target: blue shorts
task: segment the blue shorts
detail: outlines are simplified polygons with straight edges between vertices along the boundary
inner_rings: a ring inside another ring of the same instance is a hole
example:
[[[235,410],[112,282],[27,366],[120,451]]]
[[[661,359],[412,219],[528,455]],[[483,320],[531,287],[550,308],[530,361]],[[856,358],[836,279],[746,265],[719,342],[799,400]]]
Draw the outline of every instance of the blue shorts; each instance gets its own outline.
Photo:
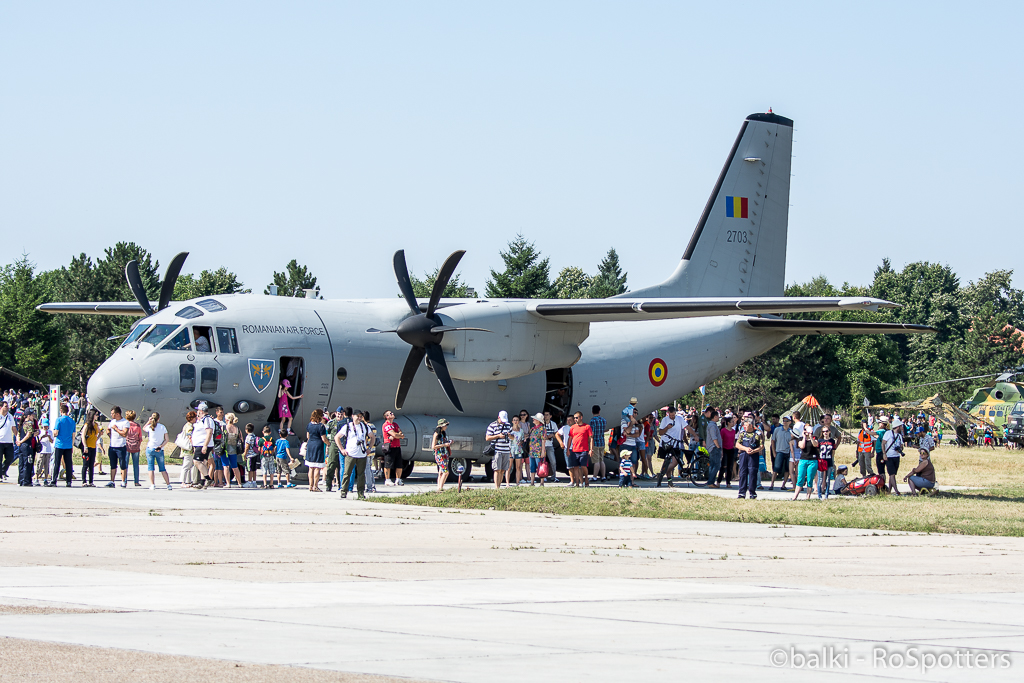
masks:
[[[570,469],[576,468],[580,466],[579,461],[578,454],[574,452],[570,451],[566,451],[565,454],[566,466]]]
[[[933,489],[935,483],[916,475],[911,475],[908,480],[913,483],[916,488]]]
[[[237,454],[233,453],[229,454],[225,454],[216,456],[217,467],[222,468],[233,468],[237,467]]]
[[[589,452],[583,451],[585,452],[573,453],[572,455],[576,462],[576,467],[585,468],[590,468],[590,461]]]
[[[162,449],[156,449],[146,448],[146,454],[148,471],[154,472],[156,467],[161,472],[166,472],[164,456],[164,453]]]
[[[127,469],[128,461],[128,452],[126,446],[116,447],[111,446],[108,450],[108,454],[110,463],[110,467],[114,469],[119,468],[123,470]]]

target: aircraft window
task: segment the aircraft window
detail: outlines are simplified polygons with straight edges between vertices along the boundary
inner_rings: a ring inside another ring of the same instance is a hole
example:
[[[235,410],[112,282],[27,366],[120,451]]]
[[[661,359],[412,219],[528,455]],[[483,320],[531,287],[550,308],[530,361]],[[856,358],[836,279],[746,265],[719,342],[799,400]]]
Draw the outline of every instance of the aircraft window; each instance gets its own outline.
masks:
[[[195,391],[196,375],[195,366],[190,364],[181,364],[179,367],[179,390],[184,393],[190,393]]]
[[[212,339],[212,328],[203,326],[193,326],[193,335],[195,339],[195,351],[205,353],[214,351]]]
[[[344,367],[340,367],[337,371],[337,377],[339,381],[344,381],[347,377],[347,371]]]
[[[187,319],[192,319],[197,318],[203,315],[202,311],[192,306],[186,306],[175,313],[175,316]]]
[[[145,332],[149,330],[150,326],[148,323],[143,325],[139,325],[133,329],[126,339],[122,344],[123,347],[138,340]]]
[[[995,392],[995,398],[998,399],[1002,399],[1003,397],[1003,393],[1000,389]]]
[[[216,393],[218,384],[218,370],[214,368],[205,367],[201,369],[200,378],[200,392],[204,394],[211,394]]]
[[[164,350],[180,350],[191,351],[192,348],[187,327],[181,329],[179,333],[169,340],[162,348]]]
[[[235,354],[239,354],[235,329],[218,327],[217,332],[218,347],[222,353],[230,353]]]
[[[155,345],[159,344],[172,334],[178,327],[177,325],[161,324],[157,324],[152,326],[149,332],[139,340]]]
[[[1014,407],[1012,412],[1015,414],[1019,414],[1024,413],[1024,402],[1018,402]]]
[[[1003,411],[999,410],[1000,411],[996,411],[996,416],[998,417],[1002,417],[1003,415]]]
[[[217,312],[226,310],[226,307],[218,301],[211,299],[205,299],[197,302],[197,305],[210,312]]]

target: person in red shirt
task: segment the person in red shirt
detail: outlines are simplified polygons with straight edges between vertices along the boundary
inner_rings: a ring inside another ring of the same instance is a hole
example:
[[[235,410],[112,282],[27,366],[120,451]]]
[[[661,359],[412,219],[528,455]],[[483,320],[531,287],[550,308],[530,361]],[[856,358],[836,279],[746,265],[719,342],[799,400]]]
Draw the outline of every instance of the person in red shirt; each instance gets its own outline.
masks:
[[[571,473],[575,472],[574,478],[575,486],[579,486],[582,481],[585,487],[589,487],[589,473],[591,455],[593,451],[593,433],[589,424],[585,423],[581,412],[577,411],[573,417],[573,425],[570,429],[569,435],[570,447],[567,454],[567,465]]]
[[[401,448],[401,439],[405,436],[395,421],[395,414],[390,410],[385,412],[385,421],[382,427],[383,442],[387,447],[384,457],[385,481],[385,486],[404,486],[402,475],[404,464]]]

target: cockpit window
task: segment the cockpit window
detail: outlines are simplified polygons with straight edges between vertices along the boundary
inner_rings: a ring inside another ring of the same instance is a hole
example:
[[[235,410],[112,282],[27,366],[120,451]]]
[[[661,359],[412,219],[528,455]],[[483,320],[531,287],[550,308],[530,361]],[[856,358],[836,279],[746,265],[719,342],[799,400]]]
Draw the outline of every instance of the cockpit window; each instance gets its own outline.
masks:
[[[197,302],[197,305],[212,313],[226,310],[226,307],[218,301],[211,299],[206,299]]]
[[[234,328],[229,328],[217,327],[217,333],[218,345],[220,349],[221,353],[230,353],[235,354],[239,353],[237,342],[236,333]]]
[[[175,316],[187,319],[193,319],[202,316],[203,312],[192,306],[186,306],[175,313]]]
[[[174,332],[178,327],[178,325],[168,324],[157,324],[152,326],[148,333],[143,336],[139,341],[149,343],[155,346],[159,344]]]
[[[1012,413],[1016,415],[1019,414],[1024,414],[1024,402],[1019,402],[1013,407]]]
[[[181,329],[179,333],[175,335],[161,348],[164,350],[180,350],[191,351],[192,347],[187,327]]]
[[[138,340],[144,334],[148,331],[151,326],[148,324],[140,324],[135,327],[122,344],[122,346],[126,346]]]

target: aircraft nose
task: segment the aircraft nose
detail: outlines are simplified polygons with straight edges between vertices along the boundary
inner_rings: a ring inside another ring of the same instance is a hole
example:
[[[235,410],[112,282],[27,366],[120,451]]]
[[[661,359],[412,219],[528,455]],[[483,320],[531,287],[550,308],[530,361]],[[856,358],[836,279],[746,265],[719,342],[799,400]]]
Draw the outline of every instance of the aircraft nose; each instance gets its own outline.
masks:
[[[109,416],[112,406],[121,406],[123,411],[129,408],[139,410],[140,406],[136,406],[141,389],[141,381],[139,372],[135,363],[130,361],[123,361],[116,363],[112,363],[108,360],[98,368],[89,380],[87,390],[89,400],[104,414]]]

